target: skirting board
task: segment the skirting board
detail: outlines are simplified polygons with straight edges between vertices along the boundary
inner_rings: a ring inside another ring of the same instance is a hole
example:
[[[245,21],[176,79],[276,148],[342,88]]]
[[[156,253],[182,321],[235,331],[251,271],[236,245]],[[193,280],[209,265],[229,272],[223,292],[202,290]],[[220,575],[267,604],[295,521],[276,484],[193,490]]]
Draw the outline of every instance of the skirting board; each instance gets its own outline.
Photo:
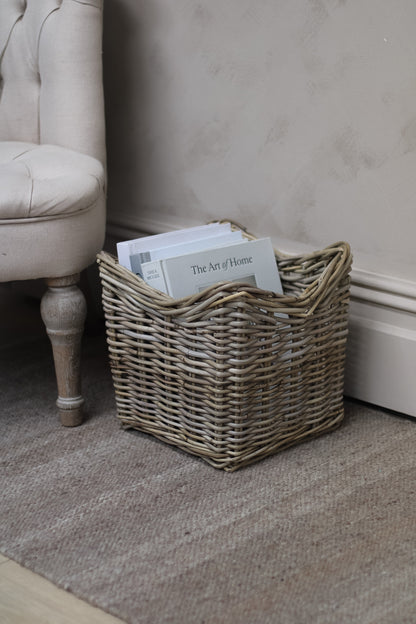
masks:
[[[416,418],[416,284],[383,276],[378,276],[358,269],[352,271],[350,318],[349,336],[347,348],[345,391],[346,395]]]
[[[353,266],[352,275],[349,335],[347,349],[345,384],[345,395],[360,400],[410,416],[416,417],[416,283],[378,274]],[[107,229],[109,250],[114,249],[115,243],[119,240],[134,238],[144,234],[155,234],[160,232],[187,226],[178,223],[162,224],[156,220],[132,224],[110,223]]]

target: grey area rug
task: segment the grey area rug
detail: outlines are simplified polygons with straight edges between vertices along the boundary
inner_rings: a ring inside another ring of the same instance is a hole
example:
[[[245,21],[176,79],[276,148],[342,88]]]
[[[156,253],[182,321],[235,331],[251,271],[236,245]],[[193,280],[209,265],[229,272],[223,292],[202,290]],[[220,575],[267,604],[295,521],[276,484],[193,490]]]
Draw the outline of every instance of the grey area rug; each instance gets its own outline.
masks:
[[[416,422],[347,401],[345,421],[340,429],[232,474],[218,471],[202,461],[139,433],[122,431],[115,418],[115,406],[103,335],[87,338],[84,350],[84,387],[90,417],[81,428],[66,429],[59,426],[54,406],[55,386],[49,344],[41,339],[14,342],[8,339],[1,349],[1,406],[0,551],[63,588],[130,623],[241,624],[322,624],[326,623],[403,624],[416,622]]]

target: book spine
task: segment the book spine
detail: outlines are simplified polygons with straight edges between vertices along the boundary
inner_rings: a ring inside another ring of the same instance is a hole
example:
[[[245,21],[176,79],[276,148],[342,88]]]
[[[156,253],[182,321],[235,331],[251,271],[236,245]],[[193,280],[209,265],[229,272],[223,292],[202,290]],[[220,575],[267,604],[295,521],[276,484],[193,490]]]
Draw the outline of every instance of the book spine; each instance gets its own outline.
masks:
[[[129,245],[124,242],[120,243],[117,243],[117,253],[119,264],[124,267],[130,270],[131,270],[130,254]]]

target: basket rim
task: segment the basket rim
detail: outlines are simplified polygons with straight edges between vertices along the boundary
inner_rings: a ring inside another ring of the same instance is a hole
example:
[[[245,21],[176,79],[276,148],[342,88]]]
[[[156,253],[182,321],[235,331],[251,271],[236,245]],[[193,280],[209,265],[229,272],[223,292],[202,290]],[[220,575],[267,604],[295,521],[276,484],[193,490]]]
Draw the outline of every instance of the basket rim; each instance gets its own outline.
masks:
[[[337,284],[349,275],[352,262],[352,256],[350,244],[341,240],[326,247],[303,254],[284,254],[274,247],[274,251],[277,261],[284,264],[286,262],[302,264],[325,258],[330,260],[319,276],[298,295],[288,295],[265,290],[242,283],[223,281],[207,287],[200,292],[178,299],[155,289],[145,282],[142,278],[120,264],[116,256],[104,250],[100,251],[96,257],[100,269],[101,277],[116,285],[120,285],[115,278],[108,275],[103,276],[102,265],[111,267],[122,281],[124,289],[131,289],[131,293],[137,295],[138,290],[148,299],[167,310],[171,309],[193,307],[200,304],[204,307],[215,307],[233,300],[244,298],[251,298],[281,307],[283,312],[303,316],[312,314],[322,300],[327,294],[330,287]],[[240,229],[247,238],[254,240],[257,239],[241,226],[230,221],[233,228]]]

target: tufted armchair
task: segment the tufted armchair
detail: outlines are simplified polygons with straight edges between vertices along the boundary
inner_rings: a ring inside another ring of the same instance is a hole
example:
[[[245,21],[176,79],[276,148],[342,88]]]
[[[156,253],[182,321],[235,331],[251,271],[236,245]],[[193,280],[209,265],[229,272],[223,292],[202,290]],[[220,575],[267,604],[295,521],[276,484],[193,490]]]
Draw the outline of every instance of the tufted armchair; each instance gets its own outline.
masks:
[[[80,272],[94,261],[96,253],[102,248],[105,229],[105,142],[101,47],[102,35],[102,0],[0,0],[0,282],[45,278],[48,286],[41,303],[41,314],[52,344],[58,388],[57,403],[63,425],[72,426],[82,422],[82,403],[80,376],[80,348],[86,312],[85,298],[77,286]]]

